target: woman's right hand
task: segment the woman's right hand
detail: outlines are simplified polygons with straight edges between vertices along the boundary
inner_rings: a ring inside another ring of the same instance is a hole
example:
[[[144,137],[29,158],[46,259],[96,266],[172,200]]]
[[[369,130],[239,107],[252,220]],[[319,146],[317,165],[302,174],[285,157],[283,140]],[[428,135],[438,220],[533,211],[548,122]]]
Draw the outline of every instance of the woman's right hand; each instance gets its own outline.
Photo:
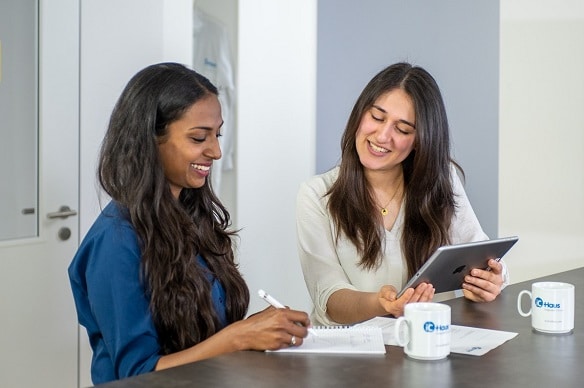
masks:
[[[194,346],[178,352],[162,356],[154,369],[159,370],[197,361],[240,350],[275,350],[285,347],[301,345],[308,332],[307,328],[311,325],[307,313],[288,309],[277,309],[273,307],[268,308],[247,318],[229,325],[215,334]]]
[[[409,288],[404,292],[400,298],[397,298],[397,291],[394,286],[388,285],[382,286],[378,293],[378,298],[379,302],[385,311],[395,317],[403,316],[405,306],[407,303],[424,302],[432,301],[435,291],[433,286],[428,283],[421,283],[415,288]]]
[[[275,350],[286,347],[301,345],[308,333],[307,328],[310,327],[310,320],[307,313],[295,310],[280,308],[269,307],[264,310],[250,316],[246,319],[237,322],[227,328],[232,328],[237,330],[235,333],[236,339],[239,343],[240,350]]]

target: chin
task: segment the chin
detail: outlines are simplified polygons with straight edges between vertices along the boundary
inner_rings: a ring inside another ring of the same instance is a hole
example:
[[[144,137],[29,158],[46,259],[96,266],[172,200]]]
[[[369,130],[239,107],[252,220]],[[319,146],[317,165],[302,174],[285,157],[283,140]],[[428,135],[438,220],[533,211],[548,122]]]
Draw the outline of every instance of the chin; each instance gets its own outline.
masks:
[[[191,182],[190,182],[188,186],[187,187],[191,189],[199,189],[205,186],[206,180],[201,181]]]

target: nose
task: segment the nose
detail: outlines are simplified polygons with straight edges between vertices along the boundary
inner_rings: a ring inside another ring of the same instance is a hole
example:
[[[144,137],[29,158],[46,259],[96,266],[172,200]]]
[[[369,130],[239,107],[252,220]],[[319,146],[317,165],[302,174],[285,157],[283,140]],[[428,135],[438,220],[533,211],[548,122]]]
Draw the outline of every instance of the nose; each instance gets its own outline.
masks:
[[[219,160],[222,156],[221,146],[218,137],[214,137],[214,139],[209,142],[204,152],[205,156],[214,160]]]
[[[393,124],[391,123],[385,123],[384,125],[380,125],[377,129],[376,134],[376,140],[380,143],[386,143],[390,141],[392,137],[393,131]]]

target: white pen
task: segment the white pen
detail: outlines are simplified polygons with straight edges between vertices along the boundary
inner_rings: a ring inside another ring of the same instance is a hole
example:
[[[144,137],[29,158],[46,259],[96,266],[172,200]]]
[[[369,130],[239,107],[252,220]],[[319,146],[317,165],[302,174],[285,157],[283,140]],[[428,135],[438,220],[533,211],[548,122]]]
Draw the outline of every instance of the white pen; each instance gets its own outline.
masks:
[[[261,289],[259,290],[258,291],[258,295],[267,302],[267,303],[276,308],[285,308],[285,306],[270,295],[263,290]],[[314,329],[310,328],[307,328],[308,332],[315,336],[319,336],[318,335]]]

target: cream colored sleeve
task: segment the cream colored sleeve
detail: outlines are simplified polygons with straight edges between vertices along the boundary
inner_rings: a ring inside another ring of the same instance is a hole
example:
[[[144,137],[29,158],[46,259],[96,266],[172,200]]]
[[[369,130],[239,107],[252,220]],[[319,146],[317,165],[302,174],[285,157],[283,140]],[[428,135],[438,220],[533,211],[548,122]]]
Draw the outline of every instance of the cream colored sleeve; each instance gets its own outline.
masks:
[[[327,191],[324,182],[320,179],[313,179],[308,183],[303,183],[300,188],[297,197],[296,217],[297,229],[297,244],[299,257],[306,285],[314,306],[312,317],[314,324],[325,325],[333,325],[338,324],[328,318],[326,311],[327,301],[331,294],[340,289],[356,289],[349,281],[339,261],[336,249],[335,237],[327,207],[327,200],[321,196]]]
[[[456,204],[455,212],[450,229],[451,244],[455,244],[476,241],[481,241],[490,239],[483,230],[479,222],[467,196],[461,181],[456,171],[453,167],[451,172],[454,196]]]
[[[451,174],[456,204],[456,211],[450,228],[451,242],[453,244],[463,243],[467,242],[488,240],[489,238],[483,230],[466,194],[465,190],[456,170],[453,165]],[[503,276],[504,282],[502,288],[506,287],[509,283],[509,272],[505,261],[501,260],[503,267]]]

